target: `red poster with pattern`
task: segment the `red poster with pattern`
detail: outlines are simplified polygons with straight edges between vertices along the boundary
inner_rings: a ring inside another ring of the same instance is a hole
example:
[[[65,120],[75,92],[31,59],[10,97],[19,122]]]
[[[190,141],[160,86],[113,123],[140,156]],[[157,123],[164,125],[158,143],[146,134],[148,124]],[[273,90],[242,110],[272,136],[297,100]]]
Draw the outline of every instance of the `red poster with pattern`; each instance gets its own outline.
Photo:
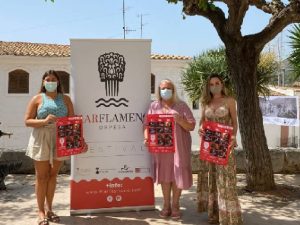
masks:
[[[229,146],[233,130],[233,127],[214,122],[208,121],[204,121],[202,127],[204,131],[204,135],[203,135],[201,140],[200,155],[200,159],[215,163],[216,164],[223,165],[227,165],[230,152],[230,146]]]
[[[57,156],[60,157],[73,155],[82,153],[83,151],[83,143],[84,145],[83,138],[82,116],[74,116],[70,117],[62,117],[57,119],[56,124],[56,142]]]
[[[154,153],[166,153],[175,152],[175,148],[174,143],[175,143],[174,134],[175,123],[173,115],[169,114],[148,114],[147,116],[148,128],[148,146],[149,152]]]

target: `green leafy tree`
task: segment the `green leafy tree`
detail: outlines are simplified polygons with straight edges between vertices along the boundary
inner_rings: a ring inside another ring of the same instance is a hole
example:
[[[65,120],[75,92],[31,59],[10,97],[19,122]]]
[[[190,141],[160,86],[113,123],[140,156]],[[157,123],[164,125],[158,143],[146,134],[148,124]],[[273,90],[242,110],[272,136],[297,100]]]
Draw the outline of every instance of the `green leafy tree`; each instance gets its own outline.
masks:
[[[212,23],[221,39],[224,43],[230,78],[233,84],[238,105],[238,110],[239,124],[243,147],[246,152],[247,171],[246,176],[248,189],[257,190],[269,190],[275,188],[275,185],[271,159],[264,131],[262,115],[259,105],[258,91],[257,87],[258,79],[257,66],[259,62],[260,54],[266,44],[270,41],[289,24],[300,22],[300,0],[289,0],[284,2],[280,0],[186,0],[166,0],[169,2],[175,3],[182,2],[184,15],[191,16],[201,16],[206,18]],[[246,14],[250,7],[254,7],[262,12],[270,15],[269,23],[260,31],[256,33],[243,36],[241,30],[242,25]],[[219,7],[215,4],[220,2],[228,9],[226,13]]]
[[[209,50],[202,53],[191,61],[188,66],[184,71],[182,75],[182,82],[184,89],[188,94],[192,101],[198,101],[201,95],[203,88],[204,84],[206,80],[210,74],[215,73],[220,74],[224,80],[227,88],[230,95],[234,95],[234,88],[230,77],[229,70],[226,58],[225,47],[219,47],[221,48]],[[257,70],[258,77],[257,88],[259,94],[266,96],[270,93],[268,86],[272,80],[276,79],[275,73],[278,68],[278,62],[274,53],[270,52],[271,53],[262,53],[260,59]]]
[[[289,57],[289,61],[292,66],[293,70],[291,74],[292,77],[294,81],[298,79],[300,76],[300,24],[298,24],[294,26],[292,31],[290,31],[291,35],[288,37],[291,39],[290,43],[292,50],[292,52],[290,56]]]
[[[209,50],[202,53],[198,56],[193,59],[188,65],[188,66],[185,70],[182,75],[181,81],[185,90],[192,101],[198,101],[200,97],[201,93],[203,89],[203,85],[208,76],[212,73],[218,73],[223,77],[225,82],[228,88],[233,85],[229,81],[228,70],[226,61],[225,48],[219,48],[217,49]]]
[[[265,52],[261,53],[260,58],[257,69],[257,78],[258,76],[257,87],[258,93],[261,95],[267,96],[270,94],[270,90],[268,87],[269,85],[273,85],[277,84],[278,80],[277,74],[280,66],[280,62],[278,60],[278,56],[273,52]]]

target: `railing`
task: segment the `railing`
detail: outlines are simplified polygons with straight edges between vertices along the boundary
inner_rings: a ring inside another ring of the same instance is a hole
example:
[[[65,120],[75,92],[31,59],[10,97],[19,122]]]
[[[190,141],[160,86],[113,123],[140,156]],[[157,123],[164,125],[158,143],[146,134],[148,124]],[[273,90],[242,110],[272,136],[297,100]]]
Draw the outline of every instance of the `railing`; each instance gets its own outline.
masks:
[[[0,130],[0,137],[5,136],[9,136],[9,139],[10,137],[12,134],[13,133],[2,132],[2,130]]]

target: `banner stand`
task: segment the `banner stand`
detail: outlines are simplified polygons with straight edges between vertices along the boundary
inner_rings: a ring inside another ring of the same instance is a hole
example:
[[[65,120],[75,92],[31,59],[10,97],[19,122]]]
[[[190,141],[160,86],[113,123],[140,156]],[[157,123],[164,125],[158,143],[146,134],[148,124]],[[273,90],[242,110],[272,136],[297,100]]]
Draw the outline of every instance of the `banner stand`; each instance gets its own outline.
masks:
[[[143,132],[144,116],[149,106],[151,98],[150,88],[151,80],[151,40],[141,39],[71,39],[72,90],[71,91],[76,113],[82,115],[83,127],[83,135],[89,147],[87,152],[72,156],[71,160],[70,201],[70,211],[71,215],[91,214],[105,212],[138,211],[155,209],[153,174],[151,156],[143,142],[144,137]]]
[[[112,208],[93,209],[75,210],[70,210],[70,214],[71,216],[80,215],[85,215],[98,214],[105,213],[110,212],[108,213],[115,212],[122,212],[139,211],[151,211],[155,210],[155,207],[153,206],[141,206],[137,207],[132,207]]]

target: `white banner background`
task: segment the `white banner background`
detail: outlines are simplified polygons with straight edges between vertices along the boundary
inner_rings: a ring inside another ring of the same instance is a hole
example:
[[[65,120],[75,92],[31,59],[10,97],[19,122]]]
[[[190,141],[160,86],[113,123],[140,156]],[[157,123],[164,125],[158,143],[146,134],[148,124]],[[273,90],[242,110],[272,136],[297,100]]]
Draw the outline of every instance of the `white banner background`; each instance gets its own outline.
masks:
[[[104,195],[102,189],[97,189],[88,183],[92,181],[102,182],[106,180],[109,187],[122,186],[125,178],[131,180],[138,178],[151,180],[151,167],[150,156],[143,143],[143,125],[142,120],[150,101],[150,64],[151,44],[150,40],[71,40],[71,57],[73,85],[72,95],[76,113],[83,116],[84,128],[84,136],[89,146],[89,152],[72,157],[71,176],[71,214],[97,212],[109,208],[118,210],[122,207],[130,207],[134,208],[144,207],[132,202],[128,203],[123,194],[123,190],[109,188]],[[110,52],[112,56],[106,62],[101,61],[101,69],[105,68],[106,77],[119,71],[124,80],[101,82],[99,71],[99,56],[107,56]],[[82,200],[93,194],[92,199],[99,197],[98,203],[80,205],[78,195],[82,195]],[[80,187],[80,194],[72,188],[83,181],[86,183],[84,188]],[[154,205],[154,198],[153,193],[148,193],[153,199],[152,208]],[[153,183],[152,186],[143,189],[153,190]],[[142,194],[137,191],[137,195]]]

